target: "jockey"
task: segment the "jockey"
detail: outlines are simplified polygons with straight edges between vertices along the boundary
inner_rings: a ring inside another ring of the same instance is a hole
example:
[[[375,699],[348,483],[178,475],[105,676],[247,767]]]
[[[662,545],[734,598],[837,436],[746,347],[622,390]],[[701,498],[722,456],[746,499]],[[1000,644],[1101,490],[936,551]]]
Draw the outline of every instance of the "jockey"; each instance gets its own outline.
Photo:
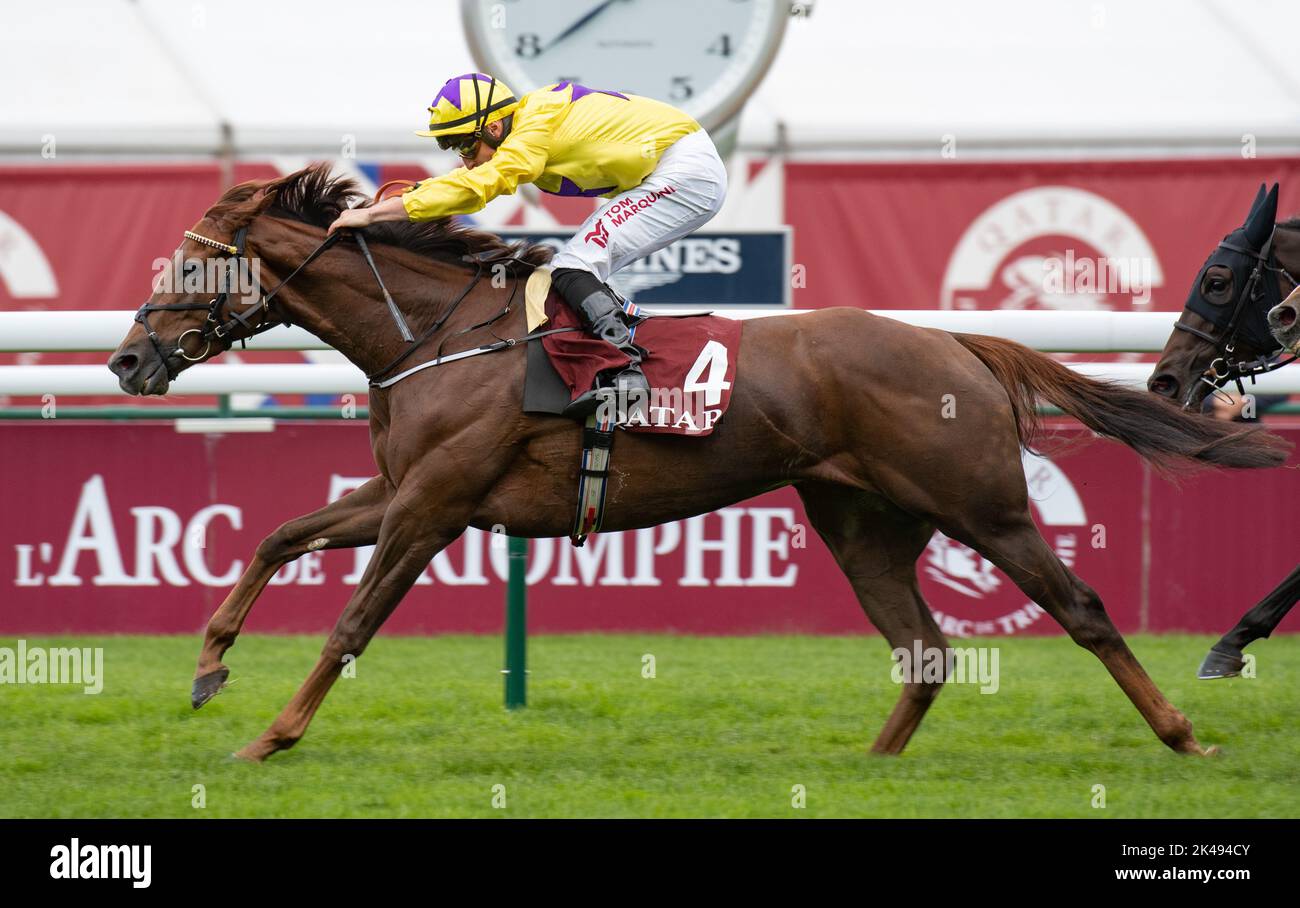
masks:
[[[726,170],[710,137],[693,118],[672,106],[650,98],[590,88],[568,81],[548,85],[517,98],[501,81],[482,73],[469,73],[446,81],[430,106],[429,130],[416,133],[436,138],[440,148],[456,150],[464,165],[373,206],[344,210],[329,229],[364,227],[380,221],[406,220],[419,221],[477,212],[498,195],[514,193],[520,183],[533,183],[542,191],[558,195],[606,198],[552,260],[552,284],[594,335],[611,343],[627,356],[629,364],[613,378],[613,387],[619,394],[649,392],[641,367],[642,351],[633,344],[629,318],[605,284],[612,273],[696,230],[715,215],[724,201],[727,184]],[[568,415],[584,415],[597,408],[596,392],[590,391],[571,404]]]

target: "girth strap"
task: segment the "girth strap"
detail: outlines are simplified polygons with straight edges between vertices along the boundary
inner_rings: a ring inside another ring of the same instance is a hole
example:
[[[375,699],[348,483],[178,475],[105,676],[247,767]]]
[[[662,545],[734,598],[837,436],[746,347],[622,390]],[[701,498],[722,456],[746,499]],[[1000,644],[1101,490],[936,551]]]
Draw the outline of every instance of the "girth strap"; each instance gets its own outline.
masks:
[[[394,376],[379,382],[370,381],[371,387],[385,389],[410,376],[426,369],[471,357],[494,352],[521,344],[525,344],[551,334],[582,330],[576,325],[533,332],[518,338],[506,338],[475,348],[446,355],[440,355],[435,359],[410,368]]]

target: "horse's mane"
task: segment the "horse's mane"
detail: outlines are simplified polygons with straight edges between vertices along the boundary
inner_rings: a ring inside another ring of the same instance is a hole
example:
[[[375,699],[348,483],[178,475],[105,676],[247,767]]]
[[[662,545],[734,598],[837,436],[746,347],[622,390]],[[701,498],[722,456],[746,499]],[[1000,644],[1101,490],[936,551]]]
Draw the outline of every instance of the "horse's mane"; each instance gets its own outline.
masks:
[[[296,220],[323,229],[327,228],[345,208],[372,204],[351,177],[332,175],[328,163],[318,163],[276,180],[246,182],[231,188],[208,211],[205,217],[222,222],[232,231],[246,226],[260,213]],[[532,265],[545,264],[554,252],[546,244],[508,243],[495,234],[456,223],[449,217],[423,222],[386,222],[366,228],[366,237],[373,242],[393,245],[437,260],[469,267],[461,258],[465,255],[514,256]]]

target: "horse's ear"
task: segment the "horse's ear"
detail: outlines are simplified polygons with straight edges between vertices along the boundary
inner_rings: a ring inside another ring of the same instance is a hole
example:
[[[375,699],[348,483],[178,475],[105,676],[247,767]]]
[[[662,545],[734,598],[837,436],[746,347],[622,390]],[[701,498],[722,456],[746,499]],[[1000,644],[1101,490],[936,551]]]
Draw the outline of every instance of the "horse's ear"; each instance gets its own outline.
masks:
[[[276,193],[274,187],[269,184],[259,188],[252,198],[254,205],[250,215],[250,219],[262,213],[273,204],[276,198]]]
[[[1247,240],[1253,248],[1260,249],[1268,239],[1274,229],[1277,211],[1279,186],[1275,183],[1261,202],[1254,207],[1244,226]]]
[[[1266,196],[1266,185],[1261,183],[1256,195],[1242,224],[1248,224],[1258,208],[1264,200]]]

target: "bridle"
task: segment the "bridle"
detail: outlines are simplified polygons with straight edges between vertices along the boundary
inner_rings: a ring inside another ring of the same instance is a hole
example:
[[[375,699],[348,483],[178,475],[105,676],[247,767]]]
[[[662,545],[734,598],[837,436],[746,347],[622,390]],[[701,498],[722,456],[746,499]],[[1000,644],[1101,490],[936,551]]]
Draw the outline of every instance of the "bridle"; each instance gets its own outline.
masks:
[[[1188,390],[1187,398],[1183,403],[1189,403],[1194,389],[1200,383],[1208,384],[1215,392],[1230,382],[1235,382],[1240,393],[1245,394],[1242,378],[1250,378],[1253,385],[1256,376],[1272,372],[1300,358],[1296,353],[1284,359],[1277,356],[1286,349],[1280,345],[1271,351],[1246,361],[1236,360],[1235,354],[1245,315],[1266,293],[1264,285],[1265,270],[1285,276],[1291,283],[1293,289],[1300,285],[1286,270],[1278,265],[1273,250],[1276,227],[1262,249],[1258,251],[1224,240],[1215,248],[1229,250],[1255,259],[1255,263],[1250,275],[1233,302],[1231,313],[1219,337],[1179,321],[1175,322],[1175,329],[1188,333],[1212,345],[1215,349],[1216,357]]]
[[[214,341],[226,352],[237,339],[241,342],[287,322],[270,319],[270,303],[279,292],[296,275],[338,241],[340,235],[334,234],[325,239],[302,263],[268,293],[259,295],[259,301],[243,311],[226,314],[231,290],[223,289],[207,303],[143,304],[136,314],[133,321],[141,324],[168,373],[169,380],[175,380],[177,373],[171,365],[171,355],[175,354],[190,362],[198,362],[208,357]],[[187,329],[178,337],[172,350],[165,351],[148,319],[149,313],[160,311],[190,311],[207,309],[207,317],[201,327]],[[189,231],[184,232],[184,238],[220,250],[241,260],[245,255],[248,227],[241,227],[236,231],[232,245]],[[191,355],[184,350],[185,337],[195,333],[204,346],[197,354]],[[232,337],[232,332],[242,328],[244,332],[238,338]],[[255,325],[250,319],[259,314],[261,318]]]
[[[173,381],[179,372],[172,367],[171,355],[176,354],[190,362],[202,361],[210,352],[214,341],[226,352],[235,344],[289,322],[283,319],[271,319],[270,302],[299,273],[342,238],[343,233],[333,233],[321,242],[302,262],[269,292],[259,295],[259,301],[243,311],[227,313],[230,291],[224,289],[207,303],[145,304],[137,311],[134,320],[143,326],[169,377]],[[442,348],[450,339],[493,324],[510,312],[519,281],[515,281],[509,298],[501,309],[489,318],[460,330],[442,340],[435,359],[383,380],[387,376],[441,329],[481,279],[485,265],[510,262],[531,268],[536,266],[515,256],[495,254],[465,255],[462,260],[475,265],[475,273],[452,301],[419,337],[412,336],[401,313],[386,287],[362,235],[356,231],[353,236],[358,242],[365,260],[376,280],[395,323],[408,347],[385,366],[366,377],[372,387],[386,388],[417,371],[468,357],[505,349],[555,333],[579,330],[573,327],[535,331],[519,338],[508,338],[458,353],[443,355]],[[171,351],[165,351],[148,319],[148,313],[159,311],[190,311],[207,309],[208,314],[202,326],[182,332]],[[245,256],[248,227],[236,230],[232,245],[189,231],[184,232],[185,238],[217,249],[240,260]],[[192,356],[183,349],[183,341],[193,332],[204,344],[202,351]],[[245,331],[236,338],[231,334],[238,329]],[[255,324],[251,321],[258,314],[260,318]]]

